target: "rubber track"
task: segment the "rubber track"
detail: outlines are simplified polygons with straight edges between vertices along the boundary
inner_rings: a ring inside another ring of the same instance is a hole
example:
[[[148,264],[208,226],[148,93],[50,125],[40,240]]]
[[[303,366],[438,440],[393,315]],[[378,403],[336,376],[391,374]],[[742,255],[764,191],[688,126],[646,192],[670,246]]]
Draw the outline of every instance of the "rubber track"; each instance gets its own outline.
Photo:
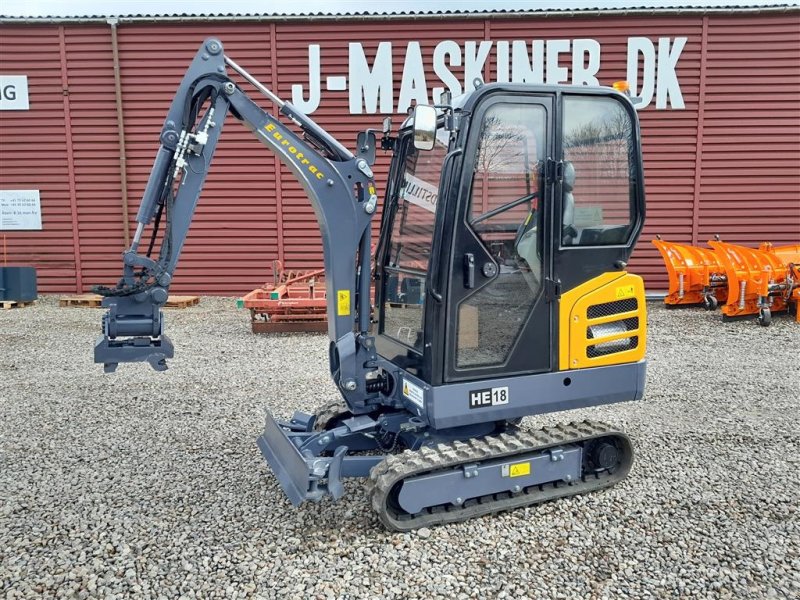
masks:
[[[396,531],[409,531],[420,527],[459,522],[472,518],[532,505],[554,499],[586,493],[609,487],[624,479],[630,470],[633,459],[633,451],[630,440],[626,434],[604,423],[589,420],[557,425],[534,431],[517,429],[493,436],[455,442],[389,456],[371,470],[367,485],[368,498],[381,521],[388,529]],[[399,515],[387,504],[391,491],[402,480],[442,469],[450,469],[459,465],[493,460],[541,451],[551,447],[580,443],[609,437],[621,445],[621,465],[612,473],[584,474],[580,481],[570,483],[560,482],[531,486],[516,494],[506,492],[467,501],[463,506],[450,505],[435,507],[414,515]]]

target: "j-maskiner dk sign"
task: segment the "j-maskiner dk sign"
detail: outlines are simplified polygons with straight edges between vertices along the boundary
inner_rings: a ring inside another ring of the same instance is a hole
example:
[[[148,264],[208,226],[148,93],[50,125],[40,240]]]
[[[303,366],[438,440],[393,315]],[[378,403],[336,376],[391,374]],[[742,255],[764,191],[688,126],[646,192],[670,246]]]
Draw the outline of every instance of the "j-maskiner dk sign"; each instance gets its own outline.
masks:
[[[388,41],[381,42],[374,54],[366,51],[360,42],[348,43],[348,70],[347,74],[322,72],[322,55],[326,49],[319,44],[308,45],[308,82],[292,85],[292,103],[306,113],[313,113],[324,99],[325,92],[348,91],[350,114],[404,112],[413,103],[435,103],[446,86],[454,96],[474,89],[473,80],[484,77],[484,67],[492,54],[496,65],[496,81],[505,82],[586,85],[610,85],[611,81],[599,81],[597,76],[602,63],[602,45],[593,38],[570,39],[497,41],[467,41],[462,44],[451,40],[440,41],[431,52],[424,53],[419,41],[411,41],[403,47]],[[684,37],[650,39],[645,37],[628,37],[626,73],[615,74],[616,79],[627,79],[631,86],[631,93],[641,99],[636,109],[646,108],[655,102],[655,109],[681,109],[685,106],[676,70],[677,65],[688,38]],[[394,72],[394,58],[404,56],[402,72]],[[426,66],[432,66],[435,77],[426,77]],[[464,74],[460,80],[453,72],[455,67]]]

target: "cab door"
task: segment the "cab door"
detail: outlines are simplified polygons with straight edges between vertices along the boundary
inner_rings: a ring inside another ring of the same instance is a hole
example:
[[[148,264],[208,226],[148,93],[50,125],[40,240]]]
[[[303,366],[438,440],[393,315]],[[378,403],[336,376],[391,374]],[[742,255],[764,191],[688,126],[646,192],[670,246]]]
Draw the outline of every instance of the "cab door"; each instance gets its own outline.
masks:
[[[604,273],[624,270],[628,259],[643,227],[645,211],[644,189],[638,118],[631,103],[620,95],[600,90],[593,93],[583,91],[579,94],[563,93],[560,97],[560,125],[558,137],[559,176],[554,188],[556,233],[554,241],[554,272],[563,293]]]
[[[546,291],[552,257],[550,227],[551,217],[550,186],[544,176],[552,150],[553,126],[553,94],[536,95],[492,94],[479,103],[472,117],[463,155],[463,171],[451,250],[451,259],[446,311],[447,338],[444,365],[444,381],[470,380],[552,370],[552,303]]]

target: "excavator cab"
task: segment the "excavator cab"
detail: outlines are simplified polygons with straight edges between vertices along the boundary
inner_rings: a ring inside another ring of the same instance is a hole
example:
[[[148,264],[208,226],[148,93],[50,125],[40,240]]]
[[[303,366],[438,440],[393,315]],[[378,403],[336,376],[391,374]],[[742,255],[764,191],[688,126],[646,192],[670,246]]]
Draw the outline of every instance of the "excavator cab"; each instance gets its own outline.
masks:
[[[377,144],[374,131],[363,132],[353,153],[301,111],[278,97],[224,53],[222,42],[211,37],[200,47],[180,84],[162,127],[153,168],[141,201],[131,246],[123,253],[122,276],[114,287],[97,286],[107,310],[93,356],[110,373],[121,363],[145,362],[162,372],[175,349],[164,331],[163,307],[226,117],[239,121],[282,162],[307,193],[320,227],[326,279],[330,372],[341,397],[311,413],[297,412],[287,421],[267,414],[259,448],[292,504],[344,496],[343,478],[366,477],[369,502],[386,528],[399,531],[462,520],[608,487],[626,477],[632,462],[632,445],[624,433],[602,423],[586,421],[530,431],[518,426],[524,416],[640,399],[644,389],[646,320],[642,279],[624,270],[644,222],[644,191],[638,122],[630,98],[612,89],[498,84],[485,85],[437,107],[418,106],[394,138],[386,122],[380,148],[393,151],[376,253],[372,255],[372,222],[380,204],[371,166]],[[277,107],[277,116],[261,108],[228,73],[230,68]]]
[[[398,133],[382,217],[381,240],[376,258],[377,349],[380,354],[430,386],[556,372],[570,366],[560,359],[571,352],[569,335],[561,348],[560,311],[568,309],[561,297],[592,282],[621,275],[644,222],[644,202],[642,168],[635,111],[626,97],[612,90],[495,84],[482,86],[441,111],[433,132],[425,132],[431,149],[419,149],[420,129],[416,116],[409,118]],[[614,339],[617,351],[643,350],[643,335]],[[613,327],[614,335],[629,331],[624,324]],[[594,327],[598,338],[612,328]]]

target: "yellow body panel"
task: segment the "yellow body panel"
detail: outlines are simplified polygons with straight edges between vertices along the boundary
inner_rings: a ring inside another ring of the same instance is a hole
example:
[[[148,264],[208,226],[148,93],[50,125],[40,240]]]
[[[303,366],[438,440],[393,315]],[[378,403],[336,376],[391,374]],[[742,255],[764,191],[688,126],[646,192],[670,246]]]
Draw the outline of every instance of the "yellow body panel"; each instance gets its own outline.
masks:
[[[641,277],[624,272],[608,272],[594,278],[562,294],[559,306],[559,370],[566,370],[635,362],[644,358],[646,347],[646,307],[643,281]],[[636,347],[611,352],[597,356],[589,356],[589,350],[596,344],[600,344],[637,337]],[[617,313],[614,304],[609,304],[609,314],[599,315],[590,318],[589,309],[594,306],[627,300],[636,299],[635,309]],[[617,332],[606,332],[600,337],[590,337],[589,328],[605,325],[619,323]],[[638,319],[638,325],[627,330],[625,323],[632,323],[634,318]]]

